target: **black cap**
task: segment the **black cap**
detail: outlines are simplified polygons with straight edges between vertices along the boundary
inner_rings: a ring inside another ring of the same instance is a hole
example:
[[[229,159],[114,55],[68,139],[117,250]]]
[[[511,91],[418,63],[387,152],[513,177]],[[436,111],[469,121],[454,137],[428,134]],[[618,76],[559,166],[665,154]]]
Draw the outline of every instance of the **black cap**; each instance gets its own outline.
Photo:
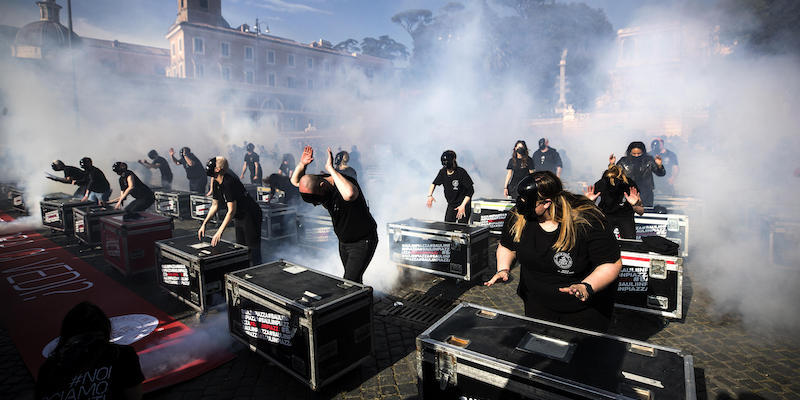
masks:
[[[128,167],[126,163],[117,161],[119,162],[114,163],[112,167],[112,171],[118,174],[120,174],[125,171]]]
[[[206,175],[213,178],[215,170],[216,166],[216,157],[210,158],[206,165]]]
[[[442,154],[440,158],[441,162],[444,167],[451,168],[454,166],[454,162],[456,158],[456,153],[451,150],[447,150],[442,153]]]
[[[334,164],[336,167],[340,166],[347,153],[346,151],[339,151],[335,156],[334,160]]]
[[[253,143],[249,143],[248,145],[247,143],[246,150],[249,152],[255,151],[254,150],[255,147]]]
[[[546,138],[540,138],[538,142],[539,147],[541,147],[545,146],[546,142]]]
[[[80,160],[79,164],[81,167],[81,168],[85,169],[92,166],[93,165],[92,162],[91,158],[87,157],[85,157]]]

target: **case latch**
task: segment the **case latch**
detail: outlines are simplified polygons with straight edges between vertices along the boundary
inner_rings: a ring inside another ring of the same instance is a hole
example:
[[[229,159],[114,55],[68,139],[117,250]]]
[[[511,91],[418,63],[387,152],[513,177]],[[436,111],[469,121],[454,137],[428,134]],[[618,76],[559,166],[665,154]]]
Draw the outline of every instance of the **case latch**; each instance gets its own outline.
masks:
[[[450,354],[444,351],[436,351],[435,362],[436,368],[435,379],[440,383],[440,390],[444,391],[449,386],[457,386],[457,371],[456,373],[457,364],[455,355]]]
[[[388,232],[393,235],[392,236],[392,237],[395,243],[398,243],[402,241],[402,236],[403,238],[402,231],[399,229],[393,229],[395,230]]]
[[[237,307],[240,303],[239,294],[239,289],[237,283],[231,281],[230,284],[230,292],[232,304]]]
[[[472,210],[473,213],[476,214],[480,214],[482,210],[481,206],[482,205],[473,203]]]
[[[662,279],[662,280],[667,278],[667,274],[666,261],[659,259],[651,259],[650,263],[649,276],[654,279]]]

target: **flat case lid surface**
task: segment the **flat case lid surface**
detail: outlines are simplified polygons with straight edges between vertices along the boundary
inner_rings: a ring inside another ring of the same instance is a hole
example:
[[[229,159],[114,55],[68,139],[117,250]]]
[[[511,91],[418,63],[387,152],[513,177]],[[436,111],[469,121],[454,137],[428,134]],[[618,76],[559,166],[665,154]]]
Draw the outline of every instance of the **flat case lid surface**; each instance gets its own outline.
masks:
[[[126,211],[120,209],[120,210],[115,209],[110,206],[101,206],[96,205],[88,207],[79,208],[74,211],[95,216],[102,216],[109,215],[122,214]]]
[[[361,286],[341,279],[328,276],[320,273],[310,268],[280,261],[270,263],[232,273],[236,277],[251,284],[265,289],[270,292],[299,303],[307,307],[318,308],[346,296],[366,289]]]
[[[193,192],[182,191],[176,190],[170,190],[166,191],[164,190],[160,190],[158,191],[154,191],[154,193],[157,197],[158,195],[165,196],[176,196],[174,195],[183,196],[190,196],[194,194]]]
[[[141,217],[140,218],[127,221],[123,221],[124,214],[103,217],[101,221],[114,226],[123,227],[128,229],[152,226],[171,224],[171,218],[155,214],[142,212],[137,214]]]
[[[171,248],[198,258],[211,257],[228,253],[246,253],[248,249],[237,246],[233,243],[226,241],[221,241],[215,246],[211,246],[211,237],[204,237],[202,241],[198,240],[197,235],[188,235],[160,241],[158,242],[159,246]]]
[[[481,198],[472,200],[472,204],[479,203],[501,203],[506,204],[512,206],[516,203],[515,200],[504,198]]]
[[[656,350],[656,358],[630,352],[628,343],[617,338],[593,335],[544,323],[531,321],[518,317],[497,313],[494,319],[485,318],[477,315],[482,309],[466,305],[430,332],[430,339],[446,343],[450,335],[470,341],[464,349],[613,393],[618,393],[621,383],[625,380],[623,373],[646,377],[659,382],[662,388],[629,381],[630,386],[644,387],[657,392],[656,399],[683,398],[685,391],[683,357],[673,352]],[[523,351],[519,346],[529,347]]]
[[[411,228],[420,228],[439,231],[445,231],[455,233],[459,232],[472,235],[488,229],[483,226],[471,226],[471,225],[455,223],[439,221],[425,221],[411,218],[404,220],[391,223],[389,225],[398,225]]]

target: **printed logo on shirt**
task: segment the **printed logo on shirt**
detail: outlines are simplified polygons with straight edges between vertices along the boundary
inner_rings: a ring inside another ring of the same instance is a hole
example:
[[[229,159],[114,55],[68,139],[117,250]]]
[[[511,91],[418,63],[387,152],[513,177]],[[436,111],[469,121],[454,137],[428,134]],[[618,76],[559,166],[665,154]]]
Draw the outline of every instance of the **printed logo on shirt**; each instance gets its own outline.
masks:
[[[572,258],[568,253],[564,252],[558,252],[553,256],[553,260],[557,267],[561,269],[559,272],[563,274],[573,274],[575,271],[569,271],[573,264]]]
[[[459,185],[459,181],[457,180],[453,180],[452,183],[453,189],[456,190],[457,190]]]

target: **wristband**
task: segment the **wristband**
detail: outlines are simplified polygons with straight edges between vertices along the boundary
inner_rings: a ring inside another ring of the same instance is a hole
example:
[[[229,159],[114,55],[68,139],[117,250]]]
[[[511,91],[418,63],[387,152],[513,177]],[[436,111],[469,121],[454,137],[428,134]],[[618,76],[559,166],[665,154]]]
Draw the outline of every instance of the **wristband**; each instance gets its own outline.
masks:
[[[586,282],[579,282],[579,284],[583,284],[586,288],[587,292],[590,297],[594,295],[594,290],[590,284]]]
[[[510,268],[505,268],[498,270],[496,273],[496,274],[504,271],[507,273],[510,273]]]

